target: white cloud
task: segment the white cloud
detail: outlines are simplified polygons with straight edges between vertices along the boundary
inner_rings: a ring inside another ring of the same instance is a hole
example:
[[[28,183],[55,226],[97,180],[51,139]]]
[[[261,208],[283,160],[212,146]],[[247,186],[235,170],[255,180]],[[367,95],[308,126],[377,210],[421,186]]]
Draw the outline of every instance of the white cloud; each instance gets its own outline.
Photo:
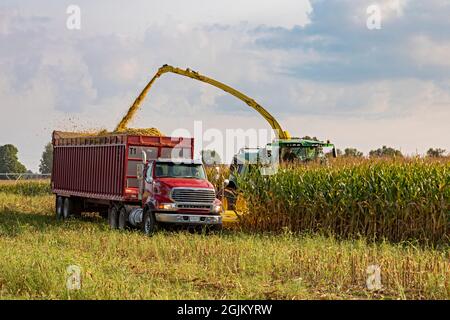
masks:
[[[155,20],[161,23],[165,23],[164,19],[169,18],[189,24],[220,24],[231,25],[238,24],[242,22],[247,23],[252,26],[265,25],[272,27],[278,27],[291,28],[297,25],[304,26],[308,21],[308,15],[312,10],[310,3],[306,0],[247,0],[243,1],[239,0],[220,1],[200,0],[176,0],[174,1],[157,1],[157,5],[154,6],[155,10]]]
[[[346,20],[352,22],[356,26],[366,26],[366,22],[369,15],[367,12],[368,7],[374,5],[380,10],[382,26],[388,23],[395,22],[396,19],[403,17],[407,8],[411,1],[409,0],[360,0],[356,1],[352,0],[341,0],[337,1],[342,9],[343,6],[347,11]],[[331,5],[335,6],[336,1],[328,0]]]
[[[450,41],[442,41],[438,42],[431,39],[423,35],[415,36],[410,40],[410,47],[409,49],[413,58],[416,62],[422,66],[435,66],[450,67]]]
[[[399,17],[403,16],[405,10],[408,4],[409,0],[382,0],[378,2],[380,6],[382,13],[383,18],[389,19],[395,17]]]
[[[292,28],[296,26],[305,26],[309,21],[309,14],[313,11],[309,0],[234,0],[222,1],[200,0],[109,0],[105,1],[77,0],[76,4],[81,8],[81,32],[86,35],[101,34],[118,34],[138,36],[145,32],[149,27],[157,25],[162,26],[177,25],[180,32],[184,28],[195,26],[216,25],[230,25],[245,24],[250,28],[262,25],[273,27]],[[56,1],[46,0],[37,2],[4,0],[24,15],[47,16],[55,17],[51,28],[65,30],[67,16],[66,8],[74,2],[67,0]]]

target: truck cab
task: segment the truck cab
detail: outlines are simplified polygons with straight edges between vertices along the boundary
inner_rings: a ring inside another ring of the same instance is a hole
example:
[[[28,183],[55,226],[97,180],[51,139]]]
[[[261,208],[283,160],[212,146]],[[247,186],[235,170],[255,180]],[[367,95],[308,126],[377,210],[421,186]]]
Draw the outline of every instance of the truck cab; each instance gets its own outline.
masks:
[[[206,226],[211,229],[220,230],[222,226],[222,204],[217,198],[213,185],[208,181],[201,161],[193,160],[194,150],[194,138],[154,136],[142,134],[112,133],[101,135],[84,135],[77,133],[54,131],[52,139],[54,150],[52,177],[52,192],[56,195],[55,204],[55,214],[57,219],[62,220],[72,217],[79,217],[83,213],[97,213],[108,220],[109,228],[123,230],[129,227],[141,228],[146,234],[152,234],[159,226],[164,224],[200,227]]]
[[[158,225],[170,224],[190,226],[207,226],[215,230],[220,230],[222,226],[222,206],[221,201],[217,199],[214,186],[208,181],[203,163],[199,160],[183,159],[159,159],[146,161],[145,166],[139,166],[138,171],[143,170],[138,176],[140,183],[139,197],[142,201],[142,210],[133,210],[129,216],[129,221],[132,225],[141,226],[144,232],[148,234],[153,232]]]

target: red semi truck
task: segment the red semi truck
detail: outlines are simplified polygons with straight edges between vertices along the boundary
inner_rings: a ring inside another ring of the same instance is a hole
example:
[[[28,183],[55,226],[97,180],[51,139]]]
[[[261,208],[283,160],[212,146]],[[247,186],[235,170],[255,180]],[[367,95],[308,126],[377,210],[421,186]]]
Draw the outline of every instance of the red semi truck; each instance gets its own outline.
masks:
[[[90,137],[81,137],[75,133],[69,133],[54,131],[52,141],[54,150],[53,167],[51,182],[52,190],[56,197],[56,215],[58,219],[65,219],[72,215],[77,216],[84,212],[98,212],[107,219],[112,229],[124,229],[129,226],[139,228],[147,234],[152,234],[158,226],[166,224],[194,226],[207,226],[218,231],[222,226],[222,206],[216,195],[214,187],[207,179],[203,164],[193,159],[194,153],[194,140],[190,138],[182,138],[118,134]]]

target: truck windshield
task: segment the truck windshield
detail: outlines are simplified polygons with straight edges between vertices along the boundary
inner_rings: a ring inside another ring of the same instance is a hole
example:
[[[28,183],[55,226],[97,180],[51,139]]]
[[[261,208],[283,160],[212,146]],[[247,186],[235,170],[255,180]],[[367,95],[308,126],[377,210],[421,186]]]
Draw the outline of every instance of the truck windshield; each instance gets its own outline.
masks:
[[[156,163],[155,172],[156,177],[170,177],[185,178],[206,179],[206,175],[203,166],[200,164],[195,164],[173,163],[163,163],[160,162]]]

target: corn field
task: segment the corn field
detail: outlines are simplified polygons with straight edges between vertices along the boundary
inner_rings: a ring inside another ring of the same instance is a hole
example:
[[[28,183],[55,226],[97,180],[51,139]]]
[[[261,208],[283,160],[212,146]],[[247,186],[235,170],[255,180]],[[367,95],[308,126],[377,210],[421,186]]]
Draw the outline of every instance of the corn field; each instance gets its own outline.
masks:
[[[33,196],[50,195],[51,191],[50,180],[34,180],[12,181],[2,180],[0,183],[0,193],[4,193],[20,195],[25,196]]]
[[[450,235],[450,160],[437,161],[421,159],[404,159],[400,160],[376,160],[338,161],[327,166],[321,166],[316,164],[300,166],[293,168],[281,168],[275,175],[262,176],[257,169],[239,179],[240,196],[246,201],[246,212],[241,217],[241,228],[254,231],[274,231],[286,229],[295,232],[317,233],[345,238],[355,238],[362,237],[375,241],[383,239],[396,242],[412,240],[434,244],[449,242]]]
[[[221,164],[223,165],[206,166],[206,173],[209,181],[214,185],[216,190],[220,190],[223,188],[225,179],[228,179],[230,174],[229,165],[225,165]]]

